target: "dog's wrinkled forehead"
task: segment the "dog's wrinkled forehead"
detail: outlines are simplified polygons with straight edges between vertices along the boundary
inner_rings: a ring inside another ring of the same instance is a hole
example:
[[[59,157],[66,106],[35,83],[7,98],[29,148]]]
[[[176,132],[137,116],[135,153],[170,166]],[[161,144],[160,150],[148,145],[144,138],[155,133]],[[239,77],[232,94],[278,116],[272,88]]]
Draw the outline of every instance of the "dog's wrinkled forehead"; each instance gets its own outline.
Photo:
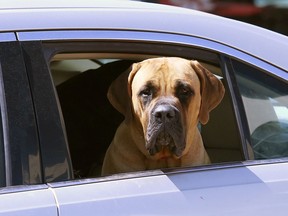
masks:
[[[181,84],[183,81],[183,84],[192,84],[199,82],[196,74],[191,66],[190,61],[184,59],[176,58],[159,58],[155,59],[150,59],[142,62],[138,71],[134,78],[132,85],[136,88],[140,88],[144,86],[151,87],[160,88],[156,90],[161,90],[166,91],[175,89],[177,85]]]

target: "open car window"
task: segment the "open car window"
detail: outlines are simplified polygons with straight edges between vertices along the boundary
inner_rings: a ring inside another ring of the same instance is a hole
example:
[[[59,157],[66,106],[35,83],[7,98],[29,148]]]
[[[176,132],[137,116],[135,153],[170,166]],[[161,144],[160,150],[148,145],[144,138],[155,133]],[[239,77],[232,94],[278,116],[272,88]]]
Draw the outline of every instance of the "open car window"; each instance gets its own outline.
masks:
[[[75,178],[80,178],[100,176],[104,157],[107,149],[113,138],[117,128],[124,119],[124,116],[114,109],[107,98],[107,92],[110,85],[120,74],[129,69],[132,64],[149,58],[160,57],[164,55],[156,55],[137,53],[95,53],[71,52],[67,53],[60,53],[53,56],[50,61],[50,69],[58,96],[64,121],[74,172]],[[197,56],[193,57],[186,55],[188,59],[198,60],[201,64],[215,75],[224,85],[227,89],[224,97],[222,101],[210,114],[210,118],[208,124],[199,126],[204,144],[212,163],[239,161],[244,160],[243,151],[229,91],[226,86],[226,82],[220,66],[220,62],[210,61]]]

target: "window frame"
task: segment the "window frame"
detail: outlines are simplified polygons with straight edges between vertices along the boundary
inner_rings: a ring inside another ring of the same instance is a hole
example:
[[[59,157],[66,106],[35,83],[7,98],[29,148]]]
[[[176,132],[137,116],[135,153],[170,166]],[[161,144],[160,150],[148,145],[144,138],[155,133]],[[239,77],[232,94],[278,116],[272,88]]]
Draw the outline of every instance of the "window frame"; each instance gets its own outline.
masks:
[[[241,137],[242,145],[245,161],[251,160],[255,159],[253,153],[249,147],[250,146],[251,146],[250,134],[249,130],[247,117],[246,117],[244,105],[242,99],[241,94],[237,85],[235,74],[230,57],[225,55],[222,55],[222,60],[224,71],[226,75],[229,88],[230,91],[233,96],[231,97],[234,110],[234,113],[236,117],[238,125],[238,129],[240,130],[240,133],[239,133]]]
[[[41,41],[26,41],[21,43],[30,84],[32,97],[34,104],[35,116],[37,120],[37,124],[39,140],[39,145],[41,149],[41,157],[43,178],[42,182],[46,183],[48,182],[68,180],[73,178],[72,164],[71,162],[63,120],[59,110],[59,106],[53,83],[49,70],[48,64],[45,59]]]
[[[211,63],[212,56],[214,56],[214,60],[212,62],[217,63],[221,68],[221,62],[219,53],[214,53],[197,47],[180,45],[157,44],[152,42],[147,42],[145,43],[137,41],[122,41],[118,42],[114,40],[110,41],[85,41],[87,42],[82,41],[78,42],[64,41],[43,42],[43,48],[45,51],[46,60],[47,62],[55,55],[63,53],[75,53],[80,52],[87,53],[91,52],[92,53],[110,53],[108,52],[115,53],[129,53],[133,52],[136,54],[140,53],[144,55],[147,54],[161,55],[161,51],[156,52],[153,50],[158,50],[161,46],[163,55],[167,55],[167,50],[174,48],[177,46],[179,47],[178,53],[174,52],[170,56],[180,56],[188,58],[188,52],[192,59],[196,57],[199,60],[208,61]],[[240,153],[247,158],[245,152]],[[147,49],[144,51],[143,46]],[[116,46],[118,48],[112,48]],[[183,52],[184,49],[187,52]],[[133,46],[130,44],[133,43]]]
[[[0,73],[1,92],[0,96],[3,137],[5,160],[5,186],[29,184],[37,184],[42,183],[42,174],[40,150],[38,143],[36,120],[35,119],[32,99],[24,60],[22,54],[20,42],[11,40],[13,41],[0,42],[0,53],[1,75]]]
[[[245,161],[240,162],[247,164],[251,158],[249,155],[247,148],[247,136],[245,130],[247,122],[243,116],[243,112],[241,109],[241,102],[239,102],[239,94],[232,84],[233,82],[233,75],[229,69],[229,58],[234,58],[240,60],[269,71],[273,76],[277,77],[286,76],[284,71],[270,64],[238,50],[210,40],[191,36],[171,34],[167,33],[151,32],[129,31],[125,30],[121,31],[115,30],[91,30],[87,31],[83,30],[77,31],[54,31],[20,32],[18,37],[26,42],[23,43],[35,42],[39,42],[43,49],[43,54],[47,65],[52,56],[60,52],[74,52],[78,49],[75,47],[75,43],[81,44],[94,43],[115,43],[116,46],[118,42],[127,44],[136,43],[150,44],[155,43],[163,44],[163,46],[169,45],[186,47],[190,49],[201,49],[205,51],[217,53],[219,57],[224,73],[229,84],[229,89],[234,105],[234,112],[237,116],[237,122],[238,126],[245,158]],[[237,162],[235,163],[228,163],[228,166],[240,166]],[[262,162],[251,161],[252,165],[253,164]],[[64,138],[65,140],[65,131],[62,130]],[[240,110],[235,110],[239,104]],[[61,144],[67,147],[67,143]],[[227,164],[223,164],[223,168],[227,166]],[[222,165],[215,165],[216,168]],[[108,50],[103,47],[103,51]],[[60,121],[62,121],[62,116],[60,116]],[[55,97],[55,88],[53,93]],[[195,168],[186,168],[190,170]],[[267,162],[271,164],[271,160]],[[68,179],[71,179],[71,175]]]

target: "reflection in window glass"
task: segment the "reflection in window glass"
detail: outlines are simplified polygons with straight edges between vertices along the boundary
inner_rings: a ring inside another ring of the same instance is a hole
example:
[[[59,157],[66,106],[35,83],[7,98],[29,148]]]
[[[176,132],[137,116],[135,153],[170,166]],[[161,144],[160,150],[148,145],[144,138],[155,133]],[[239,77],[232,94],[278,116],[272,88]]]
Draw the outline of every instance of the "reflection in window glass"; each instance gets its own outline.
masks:
[[[6,186],[5,185],[5,175],[6,177],[5,172],[5,158],[4,149],[3,134],[2,123],[0,123],[0,187]],[[0,120],[2,119],[0,115]]]
[[[258,70],[239,62],[233,61],[233,66],[236,73],[236,77],[242,98],[249,126],[251,137],[251,143],[254,153],[255,159],[266,159],[273,158],[288,157],[288,91],[287,84]]]

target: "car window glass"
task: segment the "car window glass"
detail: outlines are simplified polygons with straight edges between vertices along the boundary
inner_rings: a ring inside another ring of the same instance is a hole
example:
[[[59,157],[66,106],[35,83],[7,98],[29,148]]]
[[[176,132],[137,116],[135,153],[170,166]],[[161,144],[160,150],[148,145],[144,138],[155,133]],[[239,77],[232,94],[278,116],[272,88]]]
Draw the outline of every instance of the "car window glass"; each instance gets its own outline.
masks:
[[[288,91],[287,84],[273,77],[269,76],[263,72],[257,69],[244,64],[237,61],[233,61],[233,65],[236,75],[237,82],[242,98],[249,126],[251,138],[251,143],[254,153],[255,159],[265,159],[285,157],[288,157]]]
[[[6,174],[5,173],[5,161],[4,146],[2,128],[2,124],[0,124],[0,187],[6,186],[5,185],[6,183],[5,178]],[[0,115],[0,119],[1,121],[1,117]]]
[[[5,166],[5,155],[4,144],[3,135],[2,120],[1,113],[0,115],[0,123],[1,121],[0,126],[0,187],[2,187],[6,185],[6,181],[5,177],[6,179]],[[0,70],[1,72],[1,67]]]
[[[3,134],[2,121],[2,117],[0,113],[0,187],[1,187],[5,186],[6,182],[6,181],[5,177],[6,179],[5,166],[5,154],[4,145]],[[1,68],[1,64],[0,67],[0,73],[2,73]]]
[[[117,128],[124,119],[122,115],[112,107],[107,98],[108,89],[111,83],[122,73],[128,69],[132,64],[155,56],[139,54],[110,54],[112,55],[105,54],[61,53],[54,56],[50,63],[50,67],[52,76],[57,92],[65,125],[75,178],[79,178],[100,176],[102,166],[105,153],[113,138]],[[243,160],[243,152],[229,91],[227,90],[223,99],[219,106],[214,109],[210,114],[210,118],[208,124],[199,126],[204,144],[212,163]],[[226,87],[226,82],[224,78],[219,64],[211,63],[199,60],[201,64],[213,73]]]

